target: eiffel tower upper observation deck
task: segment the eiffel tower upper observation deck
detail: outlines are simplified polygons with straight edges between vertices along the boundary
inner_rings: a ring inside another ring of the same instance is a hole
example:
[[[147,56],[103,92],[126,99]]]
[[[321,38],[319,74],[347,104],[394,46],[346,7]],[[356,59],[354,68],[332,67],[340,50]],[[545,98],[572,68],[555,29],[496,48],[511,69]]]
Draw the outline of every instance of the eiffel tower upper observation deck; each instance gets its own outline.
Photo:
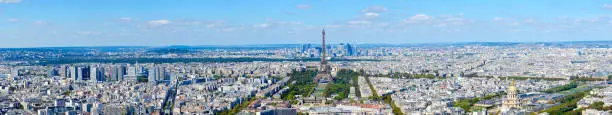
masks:
[[[315,78],[315,81],[320,82],[328,82],[333,81],[333,80],[330,73],[329,72],[329,68],[330,68],[327,62],[326,57],[327,59],[326,52],[325,35],[325,31],[323,28],[322,33],[322,37],[321,56],[321,60],[319,69],[318,73]]]

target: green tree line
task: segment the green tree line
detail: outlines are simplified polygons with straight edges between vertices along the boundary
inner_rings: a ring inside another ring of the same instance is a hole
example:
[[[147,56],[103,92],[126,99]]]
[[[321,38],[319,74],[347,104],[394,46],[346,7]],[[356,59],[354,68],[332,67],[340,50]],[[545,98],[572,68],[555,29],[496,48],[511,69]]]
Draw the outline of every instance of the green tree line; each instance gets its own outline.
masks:
[[[574,81],[573,81],[570,83],[565,85],[559,86],[552,88],[548,89],[542,92],[549,93],[553,93],[569,90],[577,87],[579,85]]]

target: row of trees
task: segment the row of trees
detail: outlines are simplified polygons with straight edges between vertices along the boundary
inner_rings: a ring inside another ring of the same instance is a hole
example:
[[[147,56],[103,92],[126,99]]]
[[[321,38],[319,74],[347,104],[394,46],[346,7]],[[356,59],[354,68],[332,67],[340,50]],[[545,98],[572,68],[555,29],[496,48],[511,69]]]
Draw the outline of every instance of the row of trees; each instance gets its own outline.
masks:
[[[604,81],[605,78],[595,77],[572,77],[572,80],[577,81],[587,82],[590,81]],[[608,77],[610,77],[609,75]]]
[[[222,115],[235,115],[242,111],[242,109],[246,108],[251,103],[256,100],[258,99],[254,97],[252,98],[250,98],[246,101],[236,106],[231,109],[223,111],[217,113],[215,114]]]
[[[360,89],[360,87],[358,83],[358,78],[360,74],[361,73],[356,72],[352,72],[358,75],[356,75],[352,76],[353,84],[352,84],[355,89],[356,96],[360,98],[362,97],[361,94],[359,87]]]
[[[373,95],[369,96],[370,99],[377,100],[377,101],[381,100],[390,105],[392,109],[392,112],[396,115],[404,115],[401,111],[401,109],[396,105],[395,104],[391,97],[391,95],[387,95],[379,96],[374,88],[374,87],[371,83],[368,77],[366,77],[366,81],[368,86],[370,87],[372,94]],[[361,71],[361,75],[362,74],[365,72]]]
[[[386,96],[382,96],[383,101],[391,106],[392,110],[392,112],[396,115],[404,115],[404,113],[402,113],[400,108],[396,105],[395,104],[391,97],[391,95],[384,95]]]
[[[553,93],[569,90],[575,88],[578,86],[578,83],[574,81],[573,81],[570,83],[565,85],[559,86],[552,88],[548,89],[542,92],[549,93]]]
[[[368,97],[371,99],[377,100],[381,98],[381,96],[380,98],[376,91],[374,87],[371,83],[368,77],[366,77],[366,81],[371,90],[372,94],[372,95]]]

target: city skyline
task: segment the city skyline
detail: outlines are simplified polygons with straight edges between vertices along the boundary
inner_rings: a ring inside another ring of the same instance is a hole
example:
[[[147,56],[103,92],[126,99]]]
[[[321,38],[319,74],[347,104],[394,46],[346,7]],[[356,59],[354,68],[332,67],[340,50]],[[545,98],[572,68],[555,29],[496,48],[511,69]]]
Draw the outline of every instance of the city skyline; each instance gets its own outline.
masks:
[[[190,46],[211,45],[285,44],[316,43],[317,33],[324,27],[329,33],[330,43],[353,43],[357,44],[380,43],[387,44],[479,42],[549,42],[572,41],[596,41],[609,40],[612,24],[611,11],[612,13],[612,1],[583,1],[579,2],[553,1],[454,1],[450,2],[432,1],[413,1],[399,0],[379,2],[357,1],[322,1],[318,0],[300,1],[184,1],[179,2],[173,1],[69,1],[60,2],[33,0],[1,0],[0,5],[0,38],[5,41],[0,46],[9,48],[20,47],[104,46],[161,46],[184,45]]]
[[[55,115],[63,114],[70,115],[146,115],[192,114],[201,115],[260,115],[277,114],[282,115],[353,114],[376,115],[433,115],[437,114],[460,115],[468,114],[479,115],[513,115],[536,114],[540,115],[579,114],[607,114],[612,113],[612,58],[612,40],[572,40],[568,42],[485,42],[438,41],[430,37],[436,43],[404,43],[400,42],[380,43],[391,38],[379,33],[366,33],[383,37],[370,42],[342,39],[343,32],[362,34],[378,28],[369,26],[372,22],[360,24],[362,30],[347,30],[353,27],[331,27],[324,25],[314,33],[302,36],[306,41],[295,38],[291,44],[277,44],[285,41],[268,41],[264,39],[242,40],[226,38],[214,42],[233,41],[227,45],[202,45],[198,42],[169,35],[164,31],[149,33],[142,30],[138,36],[149,35],[163,40],[134,41],[126,42],[112,37],[101,41],[129,44],[125,46],[103,46],[108,42],[54,39],[50,41],[42,41],[23,39],[16,40],[4,39],[0,44],[0,114]],[[145,26],[139,29],[159,30],[170,29],[169,33],[180,35],[192,35],[185,28],[197,29],[199,22],[179,24],[174,20],[154,20],[143,22]],[[269,32],[276,36],[273,30],[281,31],[286,27],[267,25],[252,26],[260,30],[243,33],[247,28],[222,33],[239,36],[258,37],[252,34]],[[445,23],[450,20],[432,19],[428,17],[418,23],[411,19],[404,22],[426,27],[432,24],[454,24],[448,27],[460,27],[454,23]],[[1,48],[12,46],[3,44],[21,45],[18,40],[44,43],[32,48]],[[112,31],[119,29],[111,25],[91,28]],[[28,3],[18,0],[0,0],[4,4]],[[55,24],[39,22],[39,26],[57,29]],[[90,37],[120,34],[116,33],[96,33]],[[363,11],[365,15],[378,17],[378,13]],[[68,44],[54,47],[44,47],[50,43]],[[140,22],[125,19],[123,23],[137,24]],[[162,47],[150,46],[159,41]],[[76,25],[76,30],[88,25]],[[295,6],[310,9],[314,6]],[[256,45],[230,45],[243,43]],[[387,8],[375,8],[386,12]],[[83,16],[83,22],[91,22]],[[208,31],[216,29],[212,24]],[[169,38],[178,42],[164,41]],[[460,24],[463,28],[472,26]],[[17,32],[10,35],[21,35]],[[167,45],[177,43],[183,45]],[[15,19],[16,24],[22,23]]]

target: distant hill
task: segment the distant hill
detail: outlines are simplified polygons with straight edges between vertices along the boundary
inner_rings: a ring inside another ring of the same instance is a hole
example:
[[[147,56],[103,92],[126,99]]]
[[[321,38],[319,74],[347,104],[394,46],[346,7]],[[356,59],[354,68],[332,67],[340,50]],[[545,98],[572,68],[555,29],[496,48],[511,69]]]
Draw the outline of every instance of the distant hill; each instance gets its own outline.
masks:
[[[172,53],[177,54],[192,53],[197,51],[187,50],[187,49],[171,48],[163,48],[161,49],[155,49],[147,51],[147,53],[151,53],[164,54],[168,54]]]

